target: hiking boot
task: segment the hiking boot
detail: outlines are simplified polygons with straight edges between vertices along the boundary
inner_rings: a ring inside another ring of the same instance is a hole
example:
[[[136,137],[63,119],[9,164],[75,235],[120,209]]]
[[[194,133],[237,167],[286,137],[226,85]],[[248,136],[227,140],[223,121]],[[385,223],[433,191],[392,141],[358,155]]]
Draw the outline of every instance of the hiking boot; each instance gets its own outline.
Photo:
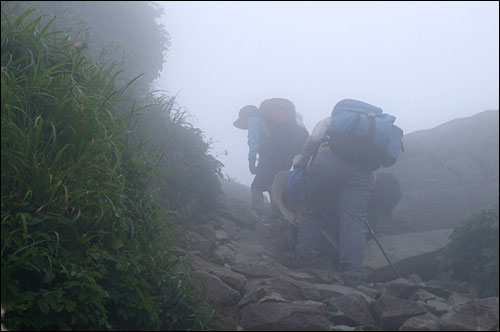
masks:
[[[361,274],[357,273],[343,273],[342,276],[342,282],[344,286],[356,288],[361,282],[363,277]]]

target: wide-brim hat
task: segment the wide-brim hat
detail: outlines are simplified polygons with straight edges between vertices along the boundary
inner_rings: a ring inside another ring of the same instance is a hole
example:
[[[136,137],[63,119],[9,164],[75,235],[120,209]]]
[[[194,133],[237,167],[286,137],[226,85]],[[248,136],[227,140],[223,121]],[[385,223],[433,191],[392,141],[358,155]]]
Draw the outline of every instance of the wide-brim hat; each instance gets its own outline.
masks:
[[[300,213],[304,208],[306,204],[295,201],[287,192],[286,189],[286,182],[288,177],[292,172],[288,170],[284,170],[277,173],[274,177],[270,192],[271,200],[273,207],[278,209],[281,214],[286,220],[295,225],[298,225],[300,218]]]
[[[237,128],[245,130],[248,130],[248,122],[249,118],[253,116],[258,114],[259,110],[256,106],[252,105],[247,105],[240,109],[238,119],[232,124]]]

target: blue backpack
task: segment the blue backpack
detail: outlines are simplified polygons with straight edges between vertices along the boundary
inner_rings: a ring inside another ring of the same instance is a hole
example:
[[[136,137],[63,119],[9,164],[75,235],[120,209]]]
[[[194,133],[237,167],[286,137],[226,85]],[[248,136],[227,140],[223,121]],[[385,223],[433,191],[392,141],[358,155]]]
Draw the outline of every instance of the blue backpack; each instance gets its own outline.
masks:
[[[391,115],[383,113],[381,108],[357,100],[349,99],[344,99],[336,104],[331,115],[332,122],[325,132],[329,138],[329,146],[331,150],[346,159],[373,169],[377,169],[381,166],[386,167],[393,165],[396,162],[402,148],[402,142],[403,132],[398,126],[394,125],[395,117]]]
[[[305,171],[300,168],[295,168],[288,176],[286,182],[285,189],[289,196],[294,200],[298,202],[305,203],[307,198],[307,193],[305,175]]]

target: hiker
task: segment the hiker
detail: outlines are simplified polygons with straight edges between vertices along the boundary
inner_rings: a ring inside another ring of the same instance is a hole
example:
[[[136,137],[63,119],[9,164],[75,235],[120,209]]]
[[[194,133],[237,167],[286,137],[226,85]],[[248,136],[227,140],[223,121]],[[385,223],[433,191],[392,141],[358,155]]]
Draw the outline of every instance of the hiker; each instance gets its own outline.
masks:
[[[394,209],[399,202],[402,194],[400,184],[398,179],[394,174],[379,172],[377,171],[370,199],[368,203],[368,207],[367,212],[368,220],[375,232],[378,228],[378,223],[380,219],[389,220]],[[339,216],[337,205],[331,205],[328,214],[328,223],[324,221],[323,228],[326,232],[332,235],[338,242]],[[372,234],[369,232],[366,239],[367,241],[373,238]]]
[[[380,108],[357,100],[345,99],[335,105],[330,116],[318,123],[304,145],[298,162],[294,165],[294,169],[307,169],[306,174],[307,201],[297,232],[297,242],[295,246],[295,252],[297,256],[296,267],[309,266],[318,258],[320,249],[322,224],[332,206],[338,206],[340,219],[339,236],[339,269],[342,273],[344,285],[355,286],[364,278],[362,263],[364,258],[365,240],[368,230],[366,226],[368,205],[375,180],[375,170],[380,166],[387,166],[394,162],[400,152],[393,153],[395,158],[391,155],[383,155],[363,138],[354,135],[358,129],[375,139],[379,138],[379,128],[389,128],[396,147],[397,141],[401,142],[402,130],[392,124],[395,118],[382,112]],[[373,127],[374,121],[390,122],[390,125],[382,124]],[[380,114],[380,118],[367,116],[365,112]]]
[[[282,98],[272,98],[262,102],[259,108],[253,105],[247,105],[240,109],[238,119],[232,124],[239,129],[248,130],[248,142],[249,150],[248,157],[250,174],[256,175],[251,185],[252,202],[253,206],[260,220],[264,213],[264,192],[269,191],[275,174],[282,170],[290,170],[294,158],[300,151],[309,134],[302,121],[302,116],[296,112],[294,104],[289,100]]]

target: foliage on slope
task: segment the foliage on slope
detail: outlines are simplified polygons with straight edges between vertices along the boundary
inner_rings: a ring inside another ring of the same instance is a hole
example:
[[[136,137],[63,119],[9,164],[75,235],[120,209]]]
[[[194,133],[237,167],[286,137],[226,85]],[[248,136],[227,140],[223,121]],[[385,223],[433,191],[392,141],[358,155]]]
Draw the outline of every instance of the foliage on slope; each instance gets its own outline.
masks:
[[[178,259],[168,248],[171,217],[154,198],[151,181],[158,177],[173,179],[181,172],[163,156],[171,156],[176,160],[207,160],[213,167],[204,169],[211,183],[216,177],[221,165],[207,154],[208,146],[201,134],[186,122],[176,124],[175,113],[162,113],[161,100],[152,105],[145,100],[139,102],[124,97],[128,85],[117,84],[120,65],[103,65],[90,60],[83,50],[74,49],[68,35],[50,30],[50,24],[43,24],[40,16],[32,17],[29,10],[16,15],[6,15],[2,2],[1,52],[1,145],[1,238],[2,254],[1,287],[2,304],[7,313],[4,325],[9,329],[40,330],[74,329],[79,330],[111,329],[138,330],[165,329],[180,330],[209,328],[211,311],[199,309],[181,272],[174,267]],[[165,118],[164,136],[169,138],[168,125],[180,132],[176,136],[188,149],[197,144],[199,149],[187,156],[170,144],[161,145],[132,126],[147,128],[140,112],[157,107],[157,115]],[[178,204],[192,202],[199,193],[194,189],[169,205],[173,210]],[[164,198],[184,190],[175,184],[161,192]]]
[[[441,269],[445,271],[452,271],[453,276],[460,280],[471,282],[477,286],[481,296],[485,297],[490,296],[499,296],[499,208],[498,205],[493,208],[475,213],[461,225],[457,227],[451,237],[451,241],[446,248],[441,263]]]

